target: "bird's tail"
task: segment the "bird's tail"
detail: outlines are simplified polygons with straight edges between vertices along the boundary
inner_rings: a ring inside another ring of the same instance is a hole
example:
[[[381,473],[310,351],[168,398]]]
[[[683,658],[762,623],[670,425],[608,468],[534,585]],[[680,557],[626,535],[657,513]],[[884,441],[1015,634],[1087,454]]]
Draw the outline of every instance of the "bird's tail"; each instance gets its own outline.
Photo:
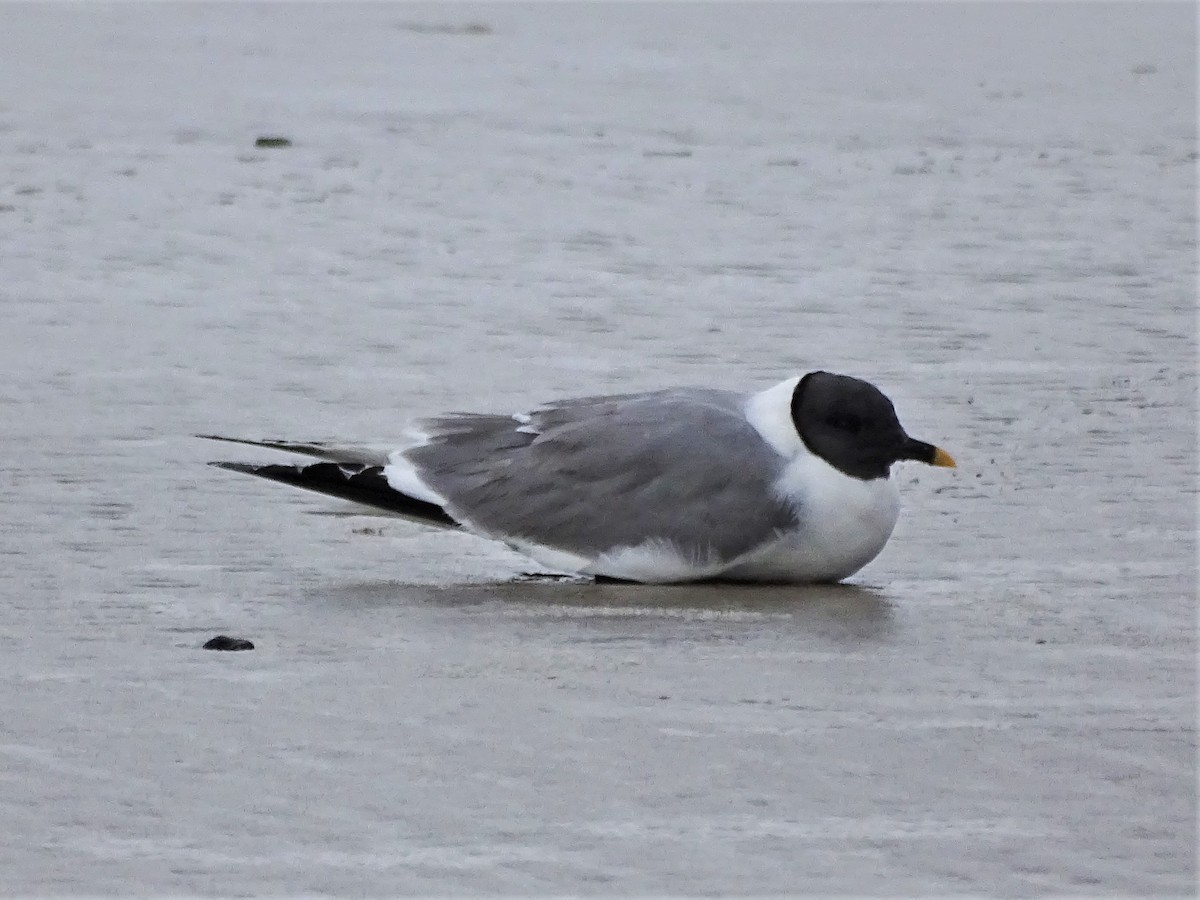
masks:
[[[459,528],[459,523],[438,504],[411,496],[391,486],[384,471],[387,460],[386,453],[359,448],[338,448],[325,444],[243,440],[210,435],[196,435],[203,438],[265,447],[317,457],[326,461],[302,465],[280,464],[256,464],[222,461],[209,463],[215,467],[252,475],[336,497],[426,524],[449,528]]]

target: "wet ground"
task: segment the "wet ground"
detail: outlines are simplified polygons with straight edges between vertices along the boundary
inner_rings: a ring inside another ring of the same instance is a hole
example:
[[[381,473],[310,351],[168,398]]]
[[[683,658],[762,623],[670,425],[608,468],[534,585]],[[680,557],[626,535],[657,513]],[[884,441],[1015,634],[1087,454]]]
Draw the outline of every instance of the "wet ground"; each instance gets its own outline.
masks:
[[[132,894],[1191,893],[1196,875],[1195,9],[1190,6],[437,6],[7,6],[0,35],[0,305],[0,601],[0,886],[5,894]],[[309,438],[398,438],[410,416],[454,408],[508,411],[562,395],[690,383],[753,388],[817,366],[868,377],[891,394],[909,431],[954,453],[959,470],[900,469],[905,510],[889,548],[846,586],[821,588],[642,587],[521,580],[525,561],[473,538],[342,513],[335,503],[203,466],[226,451],[189,438],[195,432]],[[253,640],[251,653],[200,651],[219,632]]]

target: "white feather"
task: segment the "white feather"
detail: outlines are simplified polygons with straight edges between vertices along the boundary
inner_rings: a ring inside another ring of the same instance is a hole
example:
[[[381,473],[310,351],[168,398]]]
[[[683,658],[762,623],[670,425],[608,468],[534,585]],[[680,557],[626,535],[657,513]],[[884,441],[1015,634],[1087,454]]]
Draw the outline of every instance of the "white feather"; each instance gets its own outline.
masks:
[[[800,379],[797,375],[770,388],[751,396],[745,406],[746,418],[765,440],[783,457],[790,458],[805,449],[796,429],[791,413],[791,398]]]
[[[600,555],[581,570],[585,573],[648,583],[665,583],[710,578],[722,571],[722,564],[714,562],[710,556],[693,557],[682,553],[679,547],[667,540],[650,540],[638,545],[614,549]]]
[[[744,556],[725,571],[726,577],[755,580],[839,580],[855,573],[879,554],[893,531],[899,515],[899,491],[891,477],[865,481],[845,475],[805,449],[795,457],[777,483],[777,492],[794,504],[800,516],[799,528],[781,535],[776,540]]]
[[[390,487],[410,497],[444,507],[447,501],[429,486],[420,476],[413,465],[404,456],[404,450],[398,450],[389,454],[389,462],[383,469],[383,473]]]
[[[518,539],[501,537],[496,538],[501,540],[514,550],[532,558],[553,571],[573,574],[584,572],[589,564],[589,560],[585,557],[565,551]]]

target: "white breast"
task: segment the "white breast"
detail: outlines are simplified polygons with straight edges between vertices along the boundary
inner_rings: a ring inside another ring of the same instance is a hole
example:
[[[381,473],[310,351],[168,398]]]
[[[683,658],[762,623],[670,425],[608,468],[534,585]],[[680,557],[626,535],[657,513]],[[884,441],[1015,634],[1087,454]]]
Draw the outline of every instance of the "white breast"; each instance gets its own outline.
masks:
[[[795,505],[799,518],[798,527],[737,561],[722,576],[749,580],[832,581],[848,577],[871,561],[883,549],[899,517],[899,492],[890,477],[865,481],[843,474],[807,449],[797,434],[790,414],[790,397],[798,380],[790,379],[751,398],[747,406],[747,419],[780,454],[790,461],[776,484],[777,493]]]
[[[781,536],[774,542],[745,557],[724,575],[754,580],[833,581],[847,577],[860,569],[877,556],[891,535],[899,514],[899,492],[890,477],[866,481],[844,475],[819,458],[804,451],[788,467],[778,485],[781,492],[796,504],[800,520],[798,528]]]

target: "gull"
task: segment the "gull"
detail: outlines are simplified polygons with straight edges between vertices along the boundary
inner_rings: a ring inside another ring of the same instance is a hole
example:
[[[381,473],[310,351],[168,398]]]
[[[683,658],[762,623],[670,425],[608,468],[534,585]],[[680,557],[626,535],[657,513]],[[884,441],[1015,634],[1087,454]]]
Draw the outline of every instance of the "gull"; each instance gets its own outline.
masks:
[[[255,464],[219,461],[211,465],[317,491],[430,526],[463,530],[501,542],[556,571],[644,583],[723,581],[806,583],[837,582],[855,573],[878,555],[890,537],[899,515],[899,493],[890,470],[902,460],[954,468],[954,458],[938,447],[907,436],[890,401],[873,383],[845,375],[813,370],[756,393],[691,387],[560,400],[517,415],[453,413],[421,421],[408,444],[392,448],[331,443],[254,440],[205,435],[199,437],[291,452],[320,460],[298,464]]]

